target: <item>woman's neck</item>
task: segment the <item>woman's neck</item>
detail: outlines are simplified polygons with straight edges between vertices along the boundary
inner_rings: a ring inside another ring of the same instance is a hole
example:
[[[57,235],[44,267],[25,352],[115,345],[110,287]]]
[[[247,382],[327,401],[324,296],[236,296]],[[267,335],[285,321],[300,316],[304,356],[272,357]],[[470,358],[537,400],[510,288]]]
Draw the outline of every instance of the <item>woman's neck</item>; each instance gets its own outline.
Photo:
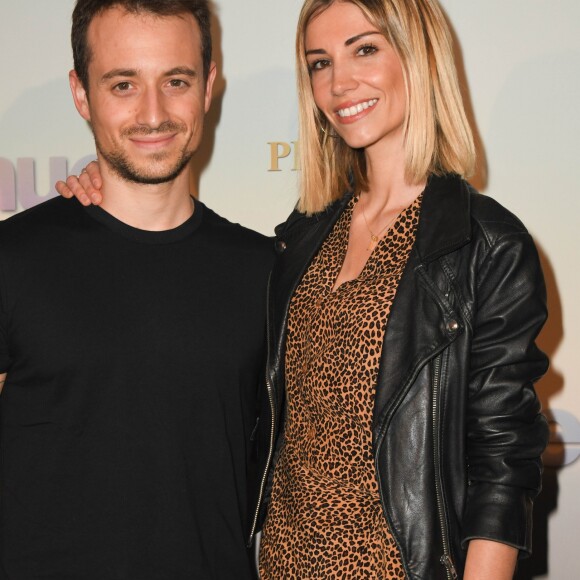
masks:
[[[379,151],[375,148],[370,148],[365,151],[368,186],[365,191],[360,193],[365,196],[366,206],[371,214],[380,213],[386,209],[408,207],[423,190],[426,182],[412,183],[407,179],[405,164],[405,152],[402,146],[389,151]]]

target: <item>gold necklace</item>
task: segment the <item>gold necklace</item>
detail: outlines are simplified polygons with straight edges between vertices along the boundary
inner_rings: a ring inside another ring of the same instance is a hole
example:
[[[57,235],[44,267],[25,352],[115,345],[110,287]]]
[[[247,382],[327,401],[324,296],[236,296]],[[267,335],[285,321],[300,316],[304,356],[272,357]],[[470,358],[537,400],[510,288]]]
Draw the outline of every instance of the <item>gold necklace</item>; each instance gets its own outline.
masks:
[[[365,212],[364,205],[362,201],[362,197],[360,194],[358,197],[361,202],[361,207],[364,221],[371,238],[369,244],[366,251],[372,251],[377,244],[380,238],[395,222],[398,216],[397,214],[384,228],[382,228],[379,232],[375,234],[371,229],[368,223]]]

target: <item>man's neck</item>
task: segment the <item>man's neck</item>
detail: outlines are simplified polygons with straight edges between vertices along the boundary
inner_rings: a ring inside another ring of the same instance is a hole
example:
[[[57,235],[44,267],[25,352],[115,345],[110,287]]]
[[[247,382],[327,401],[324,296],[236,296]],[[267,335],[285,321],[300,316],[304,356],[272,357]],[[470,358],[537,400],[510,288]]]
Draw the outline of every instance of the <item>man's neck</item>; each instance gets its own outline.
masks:
[[[173,181],[161,184],[149,185],[126,181],[106,170],[102,174],[103,182],[103,200],[101,207],[110,214],[126,224],[139,229],[150,231],[164,231],[176,228],[192,216],[194,206],[190,195],[189,182],[189,171],[185,170]]]

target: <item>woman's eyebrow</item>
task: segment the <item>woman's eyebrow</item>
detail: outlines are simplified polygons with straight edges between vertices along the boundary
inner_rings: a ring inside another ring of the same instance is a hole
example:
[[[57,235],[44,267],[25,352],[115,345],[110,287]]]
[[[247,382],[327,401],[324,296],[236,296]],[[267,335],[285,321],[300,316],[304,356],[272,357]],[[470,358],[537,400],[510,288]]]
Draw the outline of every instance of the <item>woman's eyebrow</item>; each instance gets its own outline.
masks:
[[[355,43],[366,36],[380,34],[382,34],[378,31],[373,30],[371,31],[364,32],[350,38],[345,41],[345,46],[349,46]],[[326,54],[326,50],[322,49],[313,49],[305,51],[306,56],[313,54]]]

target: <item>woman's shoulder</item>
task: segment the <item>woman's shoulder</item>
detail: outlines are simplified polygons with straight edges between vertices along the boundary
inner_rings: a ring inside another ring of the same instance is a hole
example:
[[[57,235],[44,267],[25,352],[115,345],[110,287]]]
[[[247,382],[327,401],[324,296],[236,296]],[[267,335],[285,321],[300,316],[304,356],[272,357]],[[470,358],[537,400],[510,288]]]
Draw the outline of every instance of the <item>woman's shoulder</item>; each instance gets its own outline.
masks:
[[[302,212],[299,209],[295,208],[284,222],[275,227],[275,234],[277,238],[282,239],[290,236],[299,235],[308,229],[318,225],[331,219],[340,213],[352,196],[351,191],[344,194],[341,198],[333,202],[322,211],[309,215]]]
[[[480,193],[468,184],[470,201],[472,228],[481,230],[481,232],[488,240],[492,244],[500,238],[505,236],[516,235],[528,235],[529,232],[524,224],[514,213],[499,202],[499,201],[488,195]]]
[[[469,182],[456,175],[445,175],[443,176],[431,176],[426,191],[427,195],[423,204],[427,210],[428,218],[439,217],[441,224],[447,227],[462,227],[471,231],[471,235],[477,234],[474,230],[478,230],[490,240],[508,234],[528,234],[527,229],[519,218],[511,211],[490,195],[481,193],[474,188]]]

